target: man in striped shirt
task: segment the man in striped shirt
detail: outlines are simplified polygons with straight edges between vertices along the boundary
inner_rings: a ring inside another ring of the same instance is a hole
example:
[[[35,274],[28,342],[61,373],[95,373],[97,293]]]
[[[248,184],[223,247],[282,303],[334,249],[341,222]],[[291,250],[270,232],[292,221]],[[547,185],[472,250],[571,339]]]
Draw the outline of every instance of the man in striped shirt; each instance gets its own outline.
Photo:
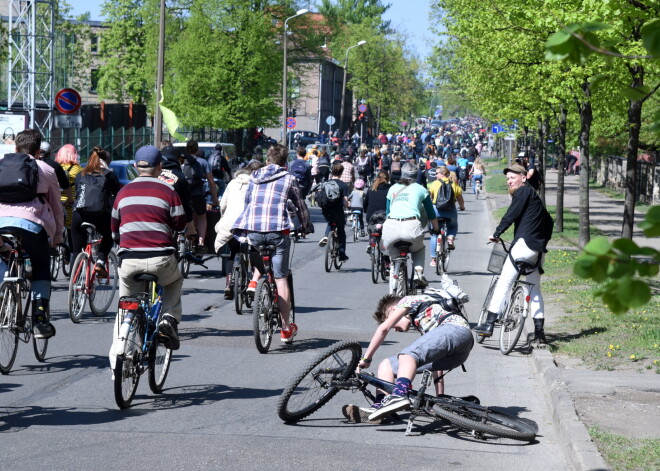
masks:
[[[253,172],[250,177],[245,199],[245,209],[234,224],[233,230],[236,235],[246,237],[252,246],[267,244],[275,245],[276,249],[272,259],[272,266],[278,293],[278,304],[282,319],[281,342],[291,343],[298,330],[296,325],[290,322],[290,296],[287,280],[289,269],[290,231],[294,228],[288,208],[289,199],[296,210],[303,232],[309,234],[309,214],[306,205],[299,192],[296,178],[286,171],[288,152],[284,146],[274,145],[268,149],[268,165]]]
[[[186,216],[180,198],[172,186],[158,179],[162,169],[162,154],[155,146],[144,146],[136,152],[135,159],[139,177],[119,190],[113,206],[111,225],[113,237],[119,244],[118,254],[120,262],[119,270],[120,280],[120,296],[128,296],[143,291],[145,283],[133,280],[135,275],[147,273],[158,277],[158,282],[164,289],[161,321],[159,325],[159,331],[165,338],[166,346],[175,350],[179,348],[177,326],[181,319],[181,290],[183,279],[177,265],[174,242],[177,231],[183,230],[186,224]],[[115,340],[110,354],[111,364],[114,368],[114,352],[118,353],[121,343],[117,337],[119,331],[117,323],[114,330]]]

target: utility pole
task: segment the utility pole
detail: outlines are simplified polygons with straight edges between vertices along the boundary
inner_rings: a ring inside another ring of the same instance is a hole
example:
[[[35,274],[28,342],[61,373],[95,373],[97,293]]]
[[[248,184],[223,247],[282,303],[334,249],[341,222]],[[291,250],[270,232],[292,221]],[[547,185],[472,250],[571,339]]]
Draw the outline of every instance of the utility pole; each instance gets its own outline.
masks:
[[[157,68],[156,95],[156,105],[154,117],[154,141],[155,146],[158,146],[162,140],[162,114],[160,108],[160,103],[162,95],[162,91],[164,72],[165,31],[166,9],[165,0],[160,0],[160,11],[159,34],[158,59]]]

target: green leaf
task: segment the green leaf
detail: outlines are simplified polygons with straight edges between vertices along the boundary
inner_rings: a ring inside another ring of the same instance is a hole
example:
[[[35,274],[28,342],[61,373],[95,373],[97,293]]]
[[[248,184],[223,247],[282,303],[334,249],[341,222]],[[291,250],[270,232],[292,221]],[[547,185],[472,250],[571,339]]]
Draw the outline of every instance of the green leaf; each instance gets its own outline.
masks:
[[[651,298],[651,291],[648,285],[644,281],[627,277],[620,280],[618,288],[618,296],[621,303],[630,307],[638,307],[646,304]]]
[[[590,88],[593,92],[599,89],[601,84],[606,82],[609,78],[608,75],[604,74],[597,74],[592,77],[590,81]]]
[[[657,275],[660,270],[660,266],[657,264],[637,263],[637,271],[641,277],[653,277]]]
[[[584,252],[593,255],[603,255],[607,254],[610,250],[611,246],[609,242],[606,238],[602,237],[598,237],[591,240],[584,248]]]
[[[619,298],[616,293],[612,290],[603,294],[602,298],[604,303],[607,305],[611,312],[615,314],[623,314],[629,309],[621,303]]]
[[[594,256],[583,254],[576,260],[573,266],[573,270],[576,275],[582,278],[591,278],[592,268],[597,258]]]
[[[639,246],[635,242],[630,239],[625,238],[621,238],[613,241],[612,246],[615,249],[627,255],[634,255],[639,253]]]
[[[641,30],[643,44],[648,53],[656,57],[660,57],[660,18],[656,18],[644,24]]]
[[[607,279],[609,264],[609,259],[605,257],[599,257],[593,265],[591,271],[591,277],[594,281],[598,282],[602,282]]]
[[[611,29],[611,25],[605,24],[606,23],[592,22],[587,22],[589,23],[584,23],[581,28],[585,31],[591,31],[589,32]]]
[[[634,88],[630,87],[625,88],[621,90],[621,94],[632,101],[637,101],[643,99],[651,90],[650,88],[645,86],[645,87]]]
[[[569,43],[572,37],[571,34],[562,29],[549,37],[545,45],[546,49],[553,49],[553,51],[566,51],[570,50]]]
[[[635,271],[635,265],[632,263],[618,263],[617,262],[609,264],[607,273],[610,278],[618,279],[623,277],[627,275],[634,275]]]

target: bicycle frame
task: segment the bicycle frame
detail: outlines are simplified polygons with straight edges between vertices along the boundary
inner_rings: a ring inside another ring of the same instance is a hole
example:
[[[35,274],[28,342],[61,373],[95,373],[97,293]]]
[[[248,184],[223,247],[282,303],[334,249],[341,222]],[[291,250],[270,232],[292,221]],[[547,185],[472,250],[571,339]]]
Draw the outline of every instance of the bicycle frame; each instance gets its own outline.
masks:
[[[121,322],[118,326],[120,330],[123,324],[129,324],[135,315],[140,315],[144,317],[146,325],[142,346],[143,359],[145,359],[159,330],[159,321],[162,309],[162,303],[163,287],[155,283],[149,282],[148,286],[152,289],[136,295],[119,301],[119,309],[127,311]]]
[[[18,300],[18,312],[15,318],[17,323],[17,327],[23,328],[18,337],[22,342],[27,343],[30,341],[32,335],[30,310],[31,304],[31,282],[27,279],[26,274],[25,262],[29,259],[28,255],[24,252],[19,238],[6,233],[5,237],[11,242],[13,246],[8,255],[7,273],[15,276],[5,276],[3,282],[12,283],[16,288],[16,292]],[[25,304],[23,304],[23,299],[25,299]]]
[[[279,295],[275,281],[272,269],[272,251],[264,249],[261,253],[262,260],[266,273],[262,274],[266,279],[272,291],[273,295],[273,304],[272,302],[273,315],[276,316],[278,327],[281,327],[281,317],[278,303]]]

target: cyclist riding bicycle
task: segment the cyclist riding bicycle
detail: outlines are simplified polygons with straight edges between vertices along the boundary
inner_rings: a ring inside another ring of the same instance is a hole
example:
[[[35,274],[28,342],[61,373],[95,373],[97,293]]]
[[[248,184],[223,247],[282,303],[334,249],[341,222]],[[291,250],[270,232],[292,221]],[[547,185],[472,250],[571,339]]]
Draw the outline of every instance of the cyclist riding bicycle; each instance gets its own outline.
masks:
[[[119,274],[120,279],[119,292],[120,297],[129,296],[144,291],[144,282],[134,280],[134,276],[140,274],[151,274],[158,277],[158,282],[163,288],[162,315],[158,331],[163,334],[166,347],[177,350],[180,345],[177,333],[182,314],[181,299],[182,275],[177,265],[176,250],[174,244],[177,232],[182,231],[186,223],[186,216],[180,199],[173,187],[158,178],[162,171],[162,153],[155,147],[147,144],[136,151],[135,160],[139,177],[123,187],[118,193],[113,206],[111,225],[113,237],[118,242]],[[119,338],[119,312],[116,318],[110,357],[111,368],[115,367],[116,355],[121,352],[122,342]]]
[[[235,235],[246,239],[254,247],[265,244],[277,246],[272,258],[272,268],[279,295],[277,300],[282,319],[281,342],[291,343],[298,330],[298,326],[290,322],[290,295],[287,277],[289,272],[290,232],[294,229],[288,209],[288,203],[290,199],[297,211],[297,216],[304,233],[310,233],[309,214],[306,205],[299,192],[296,178],[286,171],[288,152],[284,146],[274,145],[268,149],[268,165],[252,172],[245,197],[245,208],[234,224],[232,229]]]
[[[493,234],[489,239],[492,243],[498,241],[501,234],[514,224],[514,238],[511,245],[510,253],[505,262],[489,305],[486,322],[474,328],[475,332],[485,337],[490,337],[493,332],[495,320],[502,311],[511,288],[519,273],[512,261],[522,261],[536,265],[536,269],[526,277],[526,281],[533,284],[530,294],[530,305],[535,327],[535,341],[546,344],[544,329],[544,304],[541,290],[540,277],[543,272],[541,267],[547,244],[552,235],[553,222],[543,203],[535,191],[527,182],[527,170],[523,167],[515,164],[504,170],[512,199],[511,204]]]
[[[71,226],[72,248],[71,264],[72,268],[77,254],[83,250],[87,237],[87,230],[81,226],[84,222],[93,224],[102,238],[101,242],[98,247],[98,254],[94,270],[100,278],[107,278],[109,274],[106,268],[106,261],[113,246],[112,233],[110,225],[112,203],[114,198],[120,189],[120,183],[115,173],[109,169],[106,160],[108,159],[106,151],[95,145],[84,169],[76,176],[75,183],[76,200],[74,204]]]
[[[403,241],[411,243],[410,251],[415,269],[415,281],[422,289],[429,285],[424,276],[425,247],[424,242],[424,229],[430,221],[434,232],[438,233],[438,224],[433,205],[428,191],[423,187],[415,182],[418,168],[406,162],[402,168],[402,177],[400,181],[389,189],[387,196],[387,219],[383,226],[382,240],[392,260],[398,257],[400,252],[395,246],[396,242]],[[396,279],[390,274],[389,286],[392,293],[395,288]],[[424,213],[419,210],[423,205]]]
[[[443,166],[437,168],[437,180],[431,184],[429,190],[434,207],[438,218],[447,218],[447,240],[449,250],[455,250],[455,238],[458,232],[458,216],[456,208],[456,202],[458,202],[461,211],[465,210],[464,200],[462,194],[462,189],[455,181],[451,180],[450,172],[447,167]],[[442,189],[444,189],[445,185],[449,185],[453,196],[451,200],[447,201],[443,208],[439,202],[439,199],[443,193]],[[434,260],[436,257],[436,241],[431,237],[431,266],[434,266]]]
[[[50,247],[55,247],[62,242],[63,211],[60,199],[60,188],[53,168],[46,163],[33,158],[40,150],[41,136],[38,130],[28,129],[17,134],[15,140],[16,154],[6,154],[0,161],[0,228],[5,232],[17,235],[21,238],[23,248],[29,256],[32,268],[31,294],[33,310],[33,333],[35,338],[46,339],[56,335],[55,327],[48,321],[49,303],[51,291],[50,256]]]
[[[461,313],[459,302],[467,302],[467,295],[449,281],[446,288],[423,294],[403,297],[390,294],[380,299],[373,317],[379,324],[358,366],[358,370],[370,367],[374,356],[390,331],[407,332],[413,325],[422,335],[398,354],[383,360],[378,367],[378,378],[391,382],[396,382],[392,394],[386,396],[384,392],[377,391],[375,403],[358,411],[344,409],[344,414],[350,418],[366,418],[371,422],[379,422],[385,417],[397,411],[410,408],[410,402],[407,395],[416,374],[426,369],[436,372],[450,370],[463,364],[467,359],[474,344],[468,321]],[[436,382],[436,395],[444,394],[444,383],[441,379]]]
[[[355,183],[355,187],[353,191],[348,195],[349,206],[352,213],[357,214],[359,221],[359,228],[360,232],[364,237],[364,200],[365,194],[364,189],[365,185],[365,181],[361,179],[357,179]]]
[[[328,224],[327,225],[324,237],[319,241],[319,246],[324,247],[328,241],[328,236],[332,230],[332,224],[336,224],[339,247],[339,261],[345,262],[349,259],[346,253],[346,244],[345,221],[344,209],[348,207],[348,203],[347,198],[349,191],[347,184],[340,179],[344,171],[344,164],[338,162],[334,162],[331,169],[332,178],[327,182],[312,188],[312,191],[325,192],[327,203],[323,206],[323,198],[317,194],[316,200],[322,210],[323,215]],[[330,198],[329,194],[335,197],[334,199]]]

